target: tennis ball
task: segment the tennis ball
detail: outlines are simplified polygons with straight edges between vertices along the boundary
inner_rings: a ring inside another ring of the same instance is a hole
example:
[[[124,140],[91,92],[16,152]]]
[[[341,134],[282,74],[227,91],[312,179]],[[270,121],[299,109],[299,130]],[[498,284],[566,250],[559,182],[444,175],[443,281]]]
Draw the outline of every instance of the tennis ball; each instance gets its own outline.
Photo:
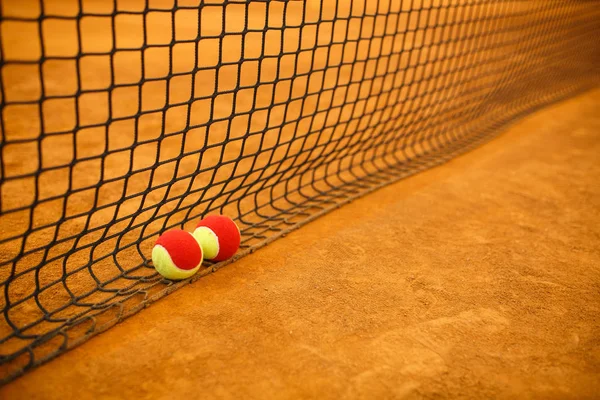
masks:
[[[205,218],[199,222],[193,234],[203,251],[204,255],[207,260],[218,261],[223,261],[233,256],[239,248],[241,240],[241,236],[239,228],[231,218],[221,215],[213,215]]]
[[[201,248],[193,236],[188,232],[176,229],[165,232],[159,237],[152,251],[152,260],[155,268],[163,277],[173,280],[180,280],[188,278],[194,275],[199,269],[203,260],[203,253]]]

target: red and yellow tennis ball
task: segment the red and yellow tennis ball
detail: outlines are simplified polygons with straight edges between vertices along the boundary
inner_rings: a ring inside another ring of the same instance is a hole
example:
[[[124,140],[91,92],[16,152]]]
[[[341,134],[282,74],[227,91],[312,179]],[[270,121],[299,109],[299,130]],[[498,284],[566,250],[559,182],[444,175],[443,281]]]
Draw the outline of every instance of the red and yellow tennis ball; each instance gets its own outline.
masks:
[[[158,239],[152,251],[152,260],[155,268],[163,277],[173,280],[180,280],[188,278],[194,275],[199,269],[203,260],[203,254],[202,249],[194,237],[188,232],[176,229],[163,233]]]
[[[221,215],[213,215],[205,218],[199,222],[194,231],[193,234],[203,251],[204,256],[207,260],[218,261],[223,261],[230,258],[236,253],[240,246],[241,236],[239,228],[231,218]]]

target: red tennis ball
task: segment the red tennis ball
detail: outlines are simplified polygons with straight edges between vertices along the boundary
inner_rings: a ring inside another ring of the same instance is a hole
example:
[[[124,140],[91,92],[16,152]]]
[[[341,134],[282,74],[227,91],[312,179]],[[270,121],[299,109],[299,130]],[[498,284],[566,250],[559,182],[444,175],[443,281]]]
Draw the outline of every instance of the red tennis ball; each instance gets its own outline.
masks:
[[[175,229],[163,233],[158,239],[152,251],[152,260],[155,268],[163,277],[173,280],[180,280],[188,278],[194,275],[199,269],[203,260],[203,253],[199,244],[190,233],[182,230]]]
[[[193,234],[203,251],[204,255],[207,260],[218,261],[223,261],[230,258],[236,253],[240,246],[241,236],[239,228],[231,218],[221,215],[213,215],[205,218],[199,222]]]

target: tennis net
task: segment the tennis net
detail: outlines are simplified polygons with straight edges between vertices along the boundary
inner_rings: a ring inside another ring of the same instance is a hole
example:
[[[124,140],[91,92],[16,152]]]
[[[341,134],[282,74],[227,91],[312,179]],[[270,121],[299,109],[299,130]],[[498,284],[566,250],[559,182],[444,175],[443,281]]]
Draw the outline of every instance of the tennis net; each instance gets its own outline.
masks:
[[[443,162],[495,136],[510,122],[540,107],[595,86],[600,82],[600,1],[551,0],[524,1],[516,0],[209,1],[189,0],[3,0],[0,6],[0,285],[0,379],[5,382],[93,336],[177,288],[225,265],[208,263],[192,280],[175,283],[157,276],[150,261],[151,248],[159,233],[174,227],[189,229],[205,214],[221,213],[234,217],[242,232],[242,249],[236,259],[328,211],[384,185]]]

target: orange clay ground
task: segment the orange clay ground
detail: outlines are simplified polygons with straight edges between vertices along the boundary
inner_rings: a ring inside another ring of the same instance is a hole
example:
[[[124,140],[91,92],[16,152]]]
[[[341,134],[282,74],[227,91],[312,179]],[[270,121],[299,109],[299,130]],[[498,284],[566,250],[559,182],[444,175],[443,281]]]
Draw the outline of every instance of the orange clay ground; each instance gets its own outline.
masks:
[[[498,139],[450,163],[385,188],[325,216],[232,265],[174,293],[103,334],[0,389],[1,399],[159,398],[438,398],[592,398],[600,392],[600,207],[600,89],[545,109],[523,120]]]

